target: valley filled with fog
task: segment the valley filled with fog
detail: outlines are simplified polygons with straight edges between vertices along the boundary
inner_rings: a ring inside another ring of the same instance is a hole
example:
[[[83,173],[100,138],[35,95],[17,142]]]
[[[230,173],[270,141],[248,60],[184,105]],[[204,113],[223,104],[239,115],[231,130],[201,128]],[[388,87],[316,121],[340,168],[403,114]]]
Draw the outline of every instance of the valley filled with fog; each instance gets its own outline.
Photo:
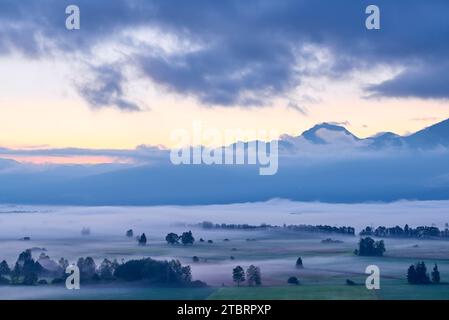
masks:
[[[169,230],[186,229],[182,226],[208,221],[215,223],[245,224],[258,225],[264,223],[276,225],[289,224],[303,224],[341,226],[346,225],[355,227],[358,231],[367,226],[391,226],[408,224],[412,226],[427,225],[434,225],[441,228],[449,221],[448,209],[449,201],[402,201],[390,203],[334,204],[311,202],[307,203],[276,199],[267,202],[200,206],[165,206],[143,207],[96,207],[0,205],[0,241],[15,240],[28,236],[33,240],[48,239],[66,239],[83,238],[80,233],[83,227],[91,228],[91,238],[104,237],[122,237],[129,228],[138,233],[146,232],[151,238],[163,238]]]
[[[285,287],[288,276],[297,275],[305,285],[328,285],[342,287],[346,277],[355,277],[363,283],[364,268],[369,264],[380,265],[387,281],[404,281],[407,266],[417,259],[430,259],[430,263],[438,261],[441,272],[449,273],[449,264],[447,260],[449,249],[445,240],[401,239],[386,239],[387,252],[385,258],[367,257],[358,257],[353,254],[359,239],[358,233],[367,226],[433,226],[444,229],[449,217],[447,213],[449,201],[405,201],[390,203],[343,204],[305,203],[276,199],[266,202],[202,206],[119,207],[80,207],[0,205],[0,260],[4,259],[13,267],[19,253],[29,248],[36,259],[43,252],[56,262],[62,257],[75,264],[79,257],[92,257],[98,266],[104,258],[123,261],[150,257],[159,260],[177,259],[183,264],[191,266],[193,279],[205,281],[209,288],[185,289],[189,298],[221,297],[212,288],[233,288],[232,269],[237,265],[248,267],[251,263],[262,269],[264,287]],[[109,285],[100,284],[80,291],[81,297],[69,292],[62,286],[56,287],[52,285],[34,287],[0,286],[0,295],[4,298],[22,297],[27,299],[40,298],[107,298],[113,291],[118,293],[111,298],[177,298],[175,291],[154,291],[130,284],[111,290]],[[206,229],[197,224],[208,221],[219,224],[234,224],[309,225],[350,226],[355,227],[356,236],[333,234],[290,232],[282,228],[246,230]],[[192,246],[168,245],[164,237],[170,232],[180,233],[191,230],[196,241]],[[128,229],[133,229],[135,237],[145,232],[148,241],[146,246],[139,246],[136,240],[125,236]],[[294,267],[297,256],[303,256],[305,268],[299,271]],[[322,240],[330,237],[342,241],[323,245]],[[192,262],[193,255],[199,257],[199,261]]]

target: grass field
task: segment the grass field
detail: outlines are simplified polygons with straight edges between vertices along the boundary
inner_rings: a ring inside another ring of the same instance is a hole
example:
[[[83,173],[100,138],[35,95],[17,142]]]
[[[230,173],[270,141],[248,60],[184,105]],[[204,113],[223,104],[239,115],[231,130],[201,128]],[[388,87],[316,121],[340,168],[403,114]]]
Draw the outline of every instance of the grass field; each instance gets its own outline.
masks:
[[[45,287],[0,287],[0,296],[5,299],[63,299],[112,300],[116,299],[121,300],[202,300],[206,299],[211,300],[380,300],[449,300],[449,284],[414,286],[399,280],[382,280],[380,290],[367,290],[364,285],[350,286],[339,284],[324,284],[289,286],[235,287],[181,288],[150,288],[139,286],[96,286],[86,287],[78,291],[69,291],[64,288],[51,286]]]
[[[371,291],[366,290],[366,288],[361,286],[351,286],[353,287],[342,286],[316,285],[314,286],[302,286],[280,287],[268,287],[254,288],[250,287],[230,288],[223,288],[219,289],[209,296],[208,299],[219,300],[223,299],[226,300],[302,300],[367,300],[376,299],[376,295]]]

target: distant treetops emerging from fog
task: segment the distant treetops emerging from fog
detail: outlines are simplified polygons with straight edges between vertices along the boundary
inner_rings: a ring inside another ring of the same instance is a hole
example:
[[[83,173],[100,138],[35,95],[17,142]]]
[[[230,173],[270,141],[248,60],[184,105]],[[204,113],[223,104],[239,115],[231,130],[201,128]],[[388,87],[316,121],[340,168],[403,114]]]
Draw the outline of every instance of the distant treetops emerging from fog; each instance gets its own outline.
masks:
[[[361,238],[359,242],[359,247],[354,252],[356,255],[361,256],[383,256],[383,255],[386,250],[385,245],[383,240],[377,241],[376,241],[369,237],[365,237],[367,238]]]
[[[336,234],[347,235],[355,235],[355,227],[343,226],[339,227],[326,225],[288,225],[284,224],[283,226],[267,224],[254,225],[246,224],[227,224],[223,223],[219,224],[208,221],[204,221],[194,226],[206,229],[249,230],[267,230],[267,229],[280,231],[285,230],[301,232],[310,232]],[[413,228],[406,224],[403,229],[399,226],[391,227],[380,226],[376,228],[368,226],[359,233],[360,236],[372,236],[382,238],[394,237],[397,238],[418,238],[422,239],[443,238],[449,238],[449,223],[446,223],[445,227],[442,231],[438,227],[432,226],[420,226]]]
[[[427,239],[436,238],[449,238],[449,226],[446,222],[445,230],[441,230],[437,227],[433,226],[420,226],[416,228],[410,228],[407,223],[402,229],[400,226],[390,227],[379,226],[378,228],[367,227],[360,232],[360,235],[365,236],[373,236],[385,238],[389,237],[404,238],[429,238]]]

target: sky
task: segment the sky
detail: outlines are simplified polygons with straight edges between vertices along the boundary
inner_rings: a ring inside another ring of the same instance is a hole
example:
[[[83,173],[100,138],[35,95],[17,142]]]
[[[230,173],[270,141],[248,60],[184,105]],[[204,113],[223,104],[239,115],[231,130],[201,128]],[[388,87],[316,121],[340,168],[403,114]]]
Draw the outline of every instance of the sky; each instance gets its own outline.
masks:
[[[442,0],[375,1],[272,0],[230,1],[118,0],[114,1],[62,0],[0,0],[0,148],[41,150],[59,148],[108,149],[112,155],[87,154],[73,158],[37,153],[31,156],[8,156],[19,161],[65,163],[99,163],[115,161],[114,150],[131,149],[141,146],[172,147],[171,133],[178,129],[191,129],[193,121],[199,121],[206,127],[223,131],[229,129],[275,130],[281,134],[297,135],[318,123],[327,122],[339,123],[358,136],[363,138],[386,130],[406,135],[449,117],[449,2]],[[365,7],[375,3],[380,9],[381,30],[367,30]],[[80,7],[80,30],[67,30],[65,9],[70,3]]]

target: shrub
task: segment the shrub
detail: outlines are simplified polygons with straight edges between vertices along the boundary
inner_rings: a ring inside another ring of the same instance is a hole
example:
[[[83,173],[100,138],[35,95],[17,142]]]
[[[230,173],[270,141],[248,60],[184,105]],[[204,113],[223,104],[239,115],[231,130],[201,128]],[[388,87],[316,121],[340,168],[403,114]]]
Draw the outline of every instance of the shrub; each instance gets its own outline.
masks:
[[[287,281],[288,284],[297,285],[299,285],[299,281],[297,277],[293,276],[291,277],[289,277]]]

